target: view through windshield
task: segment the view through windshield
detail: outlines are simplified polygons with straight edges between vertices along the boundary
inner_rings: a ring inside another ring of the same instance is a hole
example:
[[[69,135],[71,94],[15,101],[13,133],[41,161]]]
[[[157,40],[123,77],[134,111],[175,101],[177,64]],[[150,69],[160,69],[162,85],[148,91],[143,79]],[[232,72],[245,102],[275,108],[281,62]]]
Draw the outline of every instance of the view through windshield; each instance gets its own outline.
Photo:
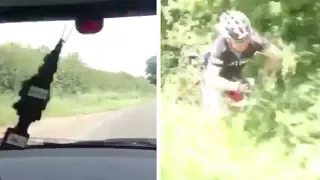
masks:
[[[0,116],[1,133],[3,134],[8,126],[14,126],[17,122],[17,117],[12,105],[17,100],[22,81],[26,80],[36,73],[43,60],[44,56],[52,50],[61,37],[64,30],[67,34],[71,32],[62,50],[58,70],[51,85],[52,90],[51,99],[40,121],[33,123],[29,130],[31,138],[42,138],[88,140],[100,140],[110,138],[156,138],[156,88],[155,83],[156,71],[157,35],[157,21],[156,16],[104,19],[104,28],[99,33],[91,35],[82,35],[75,30],[73,21],[28,22],[0,24],[0,33],[6,35],[0,39],[0,77]]]

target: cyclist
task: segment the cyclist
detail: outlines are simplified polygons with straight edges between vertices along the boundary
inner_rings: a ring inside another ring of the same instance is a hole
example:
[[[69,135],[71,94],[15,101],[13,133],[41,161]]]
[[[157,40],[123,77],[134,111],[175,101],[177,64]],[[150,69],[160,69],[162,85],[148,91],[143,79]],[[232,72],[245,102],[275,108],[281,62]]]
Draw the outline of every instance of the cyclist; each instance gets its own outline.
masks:
[[[204,73],[202,86],[203,102],[206,107],[210,108],[210,112],[216,108],[224,108],[230,109],[232,107],[224,106],[226,107],[221,107],[221,103],[225,104],[225,100],[223,96],[226,93],[234,101],[240,102],[244,100],[243,92],[247,91],[249,88],[249,82],[241,82],[242,77],[241,73],[248,59],[254,56],[256,52],[262,53],[266,57],[264,69],[264,72],[269,75],[279,69],[281,65],[280,58],[281,60],[281,51],[274,45],[265,38],[259,35],[251,26],[249,18],[243,13],[239,11],[228,11],[221,14],[219,21],[215,26],[215,28],[219,35],[214,41],[205,55],[204,60]]]

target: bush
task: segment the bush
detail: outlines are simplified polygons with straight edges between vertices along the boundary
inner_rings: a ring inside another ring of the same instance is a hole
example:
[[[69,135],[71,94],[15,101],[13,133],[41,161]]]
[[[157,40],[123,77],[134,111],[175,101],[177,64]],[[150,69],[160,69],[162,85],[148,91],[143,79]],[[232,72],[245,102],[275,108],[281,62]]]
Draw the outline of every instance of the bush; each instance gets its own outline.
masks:
[[[180,51],[185,44],[196,47],[202,51],[212,40],[212,26],[220,12],[227,9],[236,8],[246,13],[252,20],[255,27],[283,50],[284,56],[282,64],[282,71],[274,78],[266,78],[259,76],[258,68],[263,66],[261,57],[255,57],[245,70],[247,76],[254,77],[260,82],[258,88],[253,94],[251,104],[245,113],[240,113],[219,121],[205,117],[196,105],[176,104],[172,101],[167,100],[164,107],[170,107],[171,111],[166,108],[163,112],[165,129],[162,141],[163,147],[162,166],[164,170],[164,177],[168,179],[183,177],[193,179],[248,179],[248,175],[252,179],[316,179],[320,178],[320,172],[315,168],[318,164],[320,150],[317,145],[319,141],[319,83],[319,32],[319,7],[315,0],[294,2],[290,1],[247,1],[243,0],[227,1],[195,1],[179,0],[177,1],[163,1],[162,16],[162,79],[162,85],[165,92],[179,91],[172,81],[172,76],[176,77],[173,72],[181,72],[178,67],[180,55]],[[173,162],[174,155],[177,162]],[[185,165],[181,166],[182,160]],[[171,166],[175,168],[168,170]]]
[[[49,108],[46,114],[51,116],[62,115],[68,115],[101,111],[120,108],[120,107],[144,101],[147,99],[154,98],[155,94],[155,86],[149,83],[147,79],[143,77],[136,77],[124,72],[114,73],[102,71],[90,68],[85,64],[81,62],[79,54],[72,53],[68,55],[60,58],[58,70],[51,85],[53,97],[49,104]],[[13,43],[7,43],[0,45],[0,77],[0,99],[1,104],[0,109],[0,113],[2,116],[0,120],[1,124],[14,120],[15,114],[11,106],[18,97],[17,96],[19,90],[22,82],[35,74],[42,63],[45,55],[51,51],[45,46],[33,50],[30,46]]]

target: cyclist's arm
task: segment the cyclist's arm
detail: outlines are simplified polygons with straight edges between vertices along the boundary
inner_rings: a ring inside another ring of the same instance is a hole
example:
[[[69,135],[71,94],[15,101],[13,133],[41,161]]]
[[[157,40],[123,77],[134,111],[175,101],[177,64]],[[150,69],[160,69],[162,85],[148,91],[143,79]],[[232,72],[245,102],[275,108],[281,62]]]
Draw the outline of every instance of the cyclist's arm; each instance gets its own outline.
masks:
[[[208,63],[207,66],[206,71],[205,69],[204,76],[206,85],[213,89],[217,90],[226,91],[237,91],[239,87],[239,82],[234,82],[220,76],[222,61],[214,57],[210,54],[208,54],[204,57],[210,59],[206,59],[204,60]]]

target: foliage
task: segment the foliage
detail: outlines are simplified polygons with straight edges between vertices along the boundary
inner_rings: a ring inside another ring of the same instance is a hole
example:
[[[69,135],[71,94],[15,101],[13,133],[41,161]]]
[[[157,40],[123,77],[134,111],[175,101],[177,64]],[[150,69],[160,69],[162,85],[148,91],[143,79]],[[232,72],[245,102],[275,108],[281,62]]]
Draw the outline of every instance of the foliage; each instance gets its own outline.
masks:
[[[147,93],[154,90],[153,86],[149,84],[147,80],[141,77],[135,77],[127,73],[123,72],[116,73],[103,71],[90,68],[80,60],[79,54],[73,53],[65,57],[62,57],[59,63],[58,70],[54,78],[52,85],[54,92],[63,95],[78,93],[83,93],[90,92],[94,90],[97,90],[113,92],[136,92]],[[0,61],[0,94],[9,91],[14,92],[18,91],[23,80],[27,79],[35,73],[40,65],[43,63],[43,58],[50,50],[46,47],[42,47],[38,49],[33,49],[27,46],[23,46],[15,43],[7,43],[0,46],[0,52],[1,56]]]
[[[244,71],[246,75],[257,79],[260,87],[253,94],[252,104],[244,114],[238,114],[228,118],[226,122],[231,122],[224,131],[224,136],[231,136],[235,140],[224,147],[238,150],[239,142],[250,142],[250,146],[246,144],[253,154],[258,153],[261,146],[268,147],[262,149],[270,152],[264,156],[283,157],[281,165],[294,167],[306,176],[295,176],[301,178],[316,179],[320,177],[319,172],[315,172],[309,168],[316,157],[314,152],[319,152],[315,144],[319,143],[319,122],[320,88],[319,78],[320,34],[319,24],[320,12],[319,13],[320,3],[315,0],[301,1],[291,1],[281,0],[277,1],[239,0],[199,0],[195,1],[183,0],[167,0],[162,2],[162,15],[161,43],[162,47],[161,58],[161,67],[162,85],[167,93],[172,92],[176,85],[181,85],[181,81],[177,80],[177,76],[181,75],[184,70],[179,67],[180,52],[185,45],[197,47],[200,51],[204,52],[207,46],[215,35],[212,31],[212,27],[220,13],[225,10],[235,8],[244,12],[249,16],[255,28],[266,36],[283,50],[282,71],[274,78],[267,78],[259,76],[259,69],[263,64],[261,57],[255,57]],[[262,172],[248,171],[256,174],[253,179],[264,179],[268,175],[267,168],[280,161],[272,161],[271,165],[257,170]],[[248,177],[231,176],[231,172],[220,176],[213,173],[210,177],[218,179],[240,179]],[[206,136],[207,131],[218,130],[207,124],[207,129],[200,131],[197,135],[199,139]],[[290,177],[284,175],[285,167],[280,171],[275,172],[271,178],[281,179]],[[190,162],[190,173],[195,171],[204,172],[207,167],[198,165],[192,167]],[[174,126],[174,116],[163,121]],[[282,147],[275,153],[270,151],[272,145]],[[168,143],[173,139],[166,135],[162,144]],[[200,152],[196,145],[187,147],[194,149],[193,153]],[[190,179],[204,179],[209,178],[199,175]],[[258,159],[250,159],[248,163],[258,162]],[[231,162],[241,167],[237,159]],[[195,112],[196,106],[193,111],[189,109],[188,113]],[[187,123],[192,119],[183,119]],[[166,174],[172,180],[172,174]],[[214,143],[212,139],[206,143]],[[189,114],[183,117],[191,117]],[[189,81],[186,85],[193,83]],[[239,167],[238,170],[244,170]],[[170,134],[173,136],[178,134]]]
[[[156,85],[157,81],[157,63],[156,56],[153,56],[149,58],[146,63],[147,65],[146,72],[147,77],[148,75],[147,79],[151,82],[149,83]]]
[[[100,91],[87,92],[87,93],[63,95],[57,96],[55,93],[52,97],[46,109],[42,115],[42,118],[51,117],[61,117],[79,115],[95,113],[103,112],[108,111],[112,111],[131,106],[136,106],[141,104],[146,103],[154,99],[155,93],[146,94],[142,94],[138,92],[128,92],[124,93]],[[16,123],[16,112],[10,105],[16,101],[16,94],[10,93],[0,94],[0,126],[9,124]]]
[[[136,77],[124,72],[115,73],[102,71],[90,68],[80,60],[79,54],[73,53],[60,58],[58,70],[54,77],[52,84],[52,97],[45,112],[44,116],[59,116],[98,112],[115,109],[130,105],[142,103],[154,98],[156,91],[154,85],[150,84],[146,78],[140,77]],[[29,46],[15,43],[7,43],[0,45],[0,115],[0,125],[9,123],[15,120],[15,113],[11,107],[17,97],[22,81],[27,79],[36,73],[38,68],[43,62],[43,57],[51,50],[44,46],[34,49]]]

